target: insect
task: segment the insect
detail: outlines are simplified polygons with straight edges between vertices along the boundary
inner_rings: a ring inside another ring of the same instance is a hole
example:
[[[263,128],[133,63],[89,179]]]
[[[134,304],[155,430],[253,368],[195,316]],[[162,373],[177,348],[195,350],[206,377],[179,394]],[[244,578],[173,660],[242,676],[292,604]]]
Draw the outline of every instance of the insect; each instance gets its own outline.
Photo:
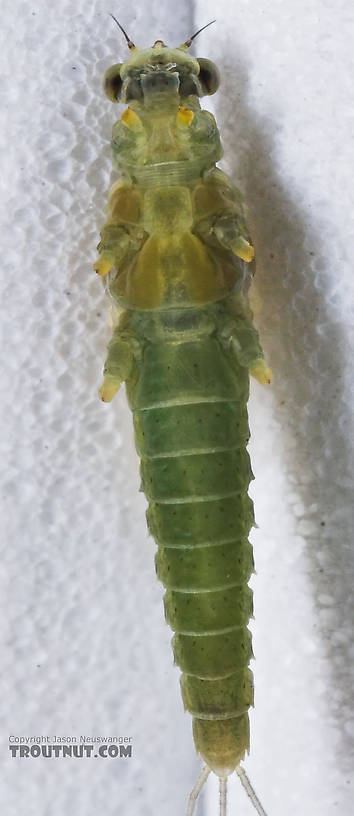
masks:
[[[181,669],[181,689],[185,709],[192,714],[195,747],[206,763],[188,801],[187,816],[192,816],[197,797],[210,771],[220,777],[220,815],[226,814],[227,776],[236,770],[258,813],[265,813],[240,764],[249,748],[249,708],[253,701],[253,677],[248,665],[253,653],[247,624],[252,611],[252,593],[247,584],[254,567],[248,535],[254,520],[252,503],[247,492],[252,473],[246,448],[249,436],[247,413],[249,372],[265,385],[271,378],[253,322],[247,294],[254,266],[254,251],[245,221],[241,194],[216,164],[223,154],[215,118],[200,107],[200,97],[215,93],[219,84],[218,70],[210,60],[191,57],[188,49],[201,29],[179,47],[168,47],[159,39],[148,49],[138,49],[115,19],[127,41],[131,55],[125,63],[113,65],[105,74],[104,87],[109,100],[129,105],[112,129],[113,162],[121,176],[110,191],[106,222],[102,230],[95,270],[103,278],[117,317],[108,352],[100,394],[103,401],[110,401],[124,381],[133,417],[137,451],[140,457],[142,486],[148,501],[147,522],[157,544],[156,571],[165,588],[165,617],[174,632],[173,643],[174,659]]]

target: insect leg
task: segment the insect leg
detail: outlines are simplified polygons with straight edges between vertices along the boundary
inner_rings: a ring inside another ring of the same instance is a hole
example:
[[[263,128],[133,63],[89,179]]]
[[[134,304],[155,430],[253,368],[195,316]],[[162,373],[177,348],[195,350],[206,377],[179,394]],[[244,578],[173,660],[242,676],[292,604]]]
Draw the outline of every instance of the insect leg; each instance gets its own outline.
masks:
[[[103,278],[107,275],[114,265],[118,265],[128,250],[131,242],[129,234],[122,226],[109,224],[101,230],[101,235],[102,239],[97,247],[99,255],[93,266],[96,272]]]
[[[236,767],[236,772],[250,800],[259,816],[267,816],[267,815],[256,794],[251,784],[251,783],[244,770],[241,766]]]
[[[99,255],[94,264],[95,271],[104,279],[110,270],[114,267],[119,268],[122,262],[140,249],[144,240],[144,231],[140,224],[140,201],[139,196],[133,189],[131,185],[125,185],[120,179],[112,188],[107,209],[107,220],[100,232],[101,240],[97,247]]]
[[[272,372],[263,359],[258,359],[249,369],[250,373],[259,383],[263,385],[267,385],[271,383],[272,376]]]
[[[272,377],[272,372],[265,362],[262,349],[260,345],[258,333],[252,321],[251,317],[243,308],[240,313],[230,314],[229,320],[225,320],[224,325],[219,330],[219,337],[225,348],[229,348],[236,357],[240,365],[248,368],[250,374],[263,385],[270,384]],[[233,305],[237,311],[237,298],[234,298],[235,303]]]
[[[127,380],[131,374],[134,363],[134,357],[132,348],[131,339],[127,333],[122,331],[118,325],[113,333],[113,335],[108,347],[108,353],[104,368],[104,377],[102,385],[99,392],[102,401],[109,402],[113,399],[122,382]]]
[[[199,214],[204,210],[203,217],[196,223],[196,231],[211,245],[215,245],[216,240],[221,247],[229,250],[239,258],[249,263],[254,259],[254,248],[247,228],[242,201],[242,196],[239,190],[233,186],[223,172],[216,168],[210,175],[207,182],[203,182],[204,199],[200,194],[201,188],[197,188],[196,194],[197,212],[199,204]]]
[[[193,816],[198,797],[210,773],[210,768],[205,764],[198,779],[189,796],[188,804],[187,809],[186,816]]]

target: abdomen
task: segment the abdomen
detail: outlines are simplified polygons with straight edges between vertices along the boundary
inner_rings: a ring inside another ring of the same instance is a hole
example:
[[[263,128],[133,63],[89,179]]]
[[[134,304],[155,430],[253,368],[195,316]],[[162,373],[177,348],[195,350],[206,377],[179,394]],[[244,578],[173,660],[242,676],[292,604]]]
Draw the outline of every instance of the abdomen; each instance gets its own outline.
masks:
[[[215,332],[200,331],[197,319],[194,331],[178,330],[178,320],[173,328],[173,313],[169,312],[169,329],[164,329],[163,315],[154,314],[155,333],[146,341],[146,324],[142,330],[143,355],[137,379],[127,383],[128,398],[133,411],[137,451],[141,458],[142,486],[149,504],[147,515],[149,528],[157,543],[156,571],[166,590],[164,602],[166,619],[174,632],[173,645],[175,660],[182,670],[181,684],[184,706],[193,715],[193,730],[196,747],[212,770],[222,777],[233,771],[249,748],[248,709],[253,700],[253,680],[248,665],[252,654],[251,639],[247,624],[252,611],[252,593],[247,584],[253,568],[252,548],[248,541],[248,534],[253,522],[253,508],[247,492],[252,474],[246,447],[249,434],[246,407],[248,395],[248,374],[222,346]],[[135,312],[134,329],[138,334],[139,316]]]

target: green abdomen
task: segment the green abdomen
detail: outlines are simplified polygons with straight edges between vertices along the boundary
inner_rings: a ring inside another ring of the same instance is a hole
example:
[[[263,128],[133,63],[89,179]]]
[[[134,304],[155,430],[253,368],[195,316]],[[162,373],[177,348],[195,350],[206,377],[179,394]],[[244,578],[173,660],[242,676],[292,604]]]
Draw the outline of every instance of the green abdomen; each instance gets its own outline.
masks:
[[[137,380],[127,382],[128,397],[133,411],[137,451],[141,458],[142,487],[149,503],[148,524],[158,546],[156,561],[157,574],[166,588],[165,609],[166,620],[174,631],[173,646],[175,661],[182,670],[181,686],[184,704],[194,717],[193,729],[196,746],[210,767],[222,776],[233,771],[249,747],[248,709],[253,700],[252,675],[248,667],[252,653],[251,640],[247,625],[252,609],[252,593],[247,584],[253,569],[252,549],[247,536],[253,521],[253,506],[246,492],[252,475],[246,446],[249,435],[246,406],[248,395],[248,374],[222,346],[215,333],[198,331],[186,333],[184,328],[164,331],[162,316],[153,318],[161,323],[150,341],[144,340],[143,356]]]

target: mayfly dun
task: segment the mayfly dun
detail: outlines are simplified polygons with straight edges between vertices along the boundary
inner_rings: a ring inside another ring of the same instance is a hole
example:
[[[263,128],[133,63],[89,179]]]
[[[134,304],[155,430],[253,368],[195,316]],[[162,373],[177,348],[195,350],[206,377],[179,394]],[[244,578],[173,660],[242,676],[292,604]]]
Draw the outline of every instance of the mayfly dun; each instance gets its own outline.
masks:
[[[247,409],[250,373],[262,384],[270,383],[270,370],[266,366],[248,302],[248,291],[254,267],[254,252],[245,221],[241,195],[215,163],[223,156],[218,129],[211,113],[201,109],[199,98],[216,92],[219,84],[218,68],[208,59],[192,57],[188,50],[200,30],[177,48],[158,40],[148,49],[138,49],[115,19],[126,39],[131,54],[125,63],[113,65],[105,74],[104,87],[109,100],[129,105],[114,126],[112,138],[113,162],[120,175],[110,192],[106,222],[102,230],[95,269],[103,279],[117,316],[109,347],[100,394],[103,401],[110,401],[124,381],[133,417],[137,452],[140,456],[142,486],[148,502],[147,522],[157,544],[156,571],[165,588],[165,618],[172,629],[174,658],[181,670],[182,702],[193,718],[194,745],[206,764],[189,798],[186,816],[192,816],[200,790],[211,770],[220,778],[220,815],[226,814],[227,776],[236,771],[259,815],[265,813],[240,763],[249,749],[249,708],[253,702],[253,677],[248,665],[253,653],[247,624],[252,613],[252,593],[247,583],[253,570],[252,548],[247,537],[255,519],[248,489],[252,473],[246,448],[249,436]]]

